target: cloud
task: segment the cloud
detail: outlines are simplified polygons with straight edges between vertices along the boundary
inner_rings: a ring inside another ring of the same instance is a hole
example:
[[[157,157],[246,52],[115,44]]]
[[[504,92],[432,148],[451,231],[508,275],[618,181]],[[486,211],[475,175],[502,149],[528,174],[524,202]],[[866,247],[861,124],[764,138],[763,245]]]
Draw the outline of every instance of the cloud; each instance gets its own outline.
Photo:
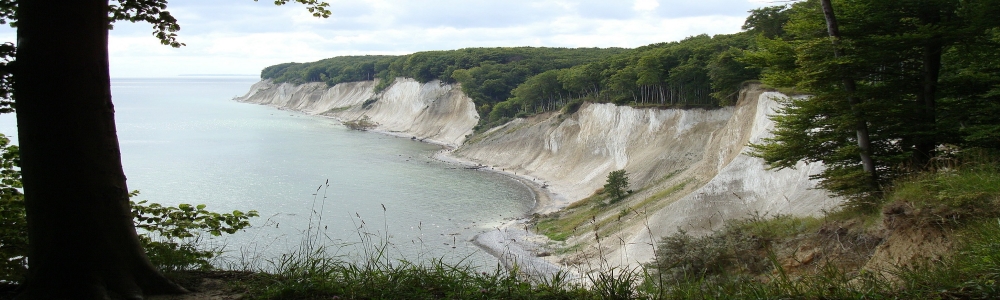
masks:
[[[656,10],[659,17],[666,18],[692,17],[697,16],[719,15],[724,16],[741,17],[745,19],[749,10],[767,5],[761,2],[756,3],[749,1],[717,0],[698,0],[694,1],[688,0],[659,0],[659,5]]]
[[[112,76],[118,77],[154,77],[198,73],[257,73],[266,66],[289,61],[306,62],[339,55],[402,54],[428,50],[445,50],[472,47],[520,46],[568,47],[637,47],[653,43],[673,41],[700,34],[733,33],[739,31],[749,9],[769,5],[765,0],[504,0],[420,0],[404,1],[382,0],[327,0],[334,15],[327,19],[314,18],[298,3],[276,7],[268,0],[257,2],[245,0],[170,0],[169,9],[182,25],[178,38],[188,46],[177,49],[162,46],[151,36],[152,28],[147,24],[117,23],[109,41]],[[13,29],[0,30],[0,39],[14,41]]]

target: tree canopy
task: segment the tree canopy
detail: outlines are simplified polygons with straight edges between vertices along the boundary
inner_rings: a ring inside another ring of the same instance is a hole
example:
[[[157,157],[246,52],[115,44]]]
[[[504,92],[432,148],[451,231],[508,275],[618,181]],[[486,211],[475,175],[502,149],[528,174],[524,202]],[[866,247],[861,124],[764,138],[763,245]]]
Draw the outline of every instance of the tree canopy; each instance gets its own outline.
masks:
[[[745,32],[711,37],[707,35],[694,36],[678,42],[653,44],[635,49],[606,48],[539,48],[525,47],[503,48],[471,48],[447,51],[429,51],[400,56],[347,56],[331,58],[309,63],[284,63],[265,68],[261,73],[262,79],[270,79],[277,83],[325,82],[329,85],[353,81],[380,79],[378,90],[386,88],[398,77],[410,77],[422,82],[434,80],[461,84],[462,90],[474,100],[482,117],[480,128],[499,124],[512,118],[561,109],[573,101],[609,102],[641,106],[699,106],[710,107],[734,103],[742,82],[758,78],[759,70],[742,61],[743,52],[754,45],[754,37],[758,31],[773,30],[762,25],[755,25]],[[766,18],[751,19],[748,24],[764,23]]]
[[[840,35],[831,42],[820,1],[811,0],[796,3],[777,12],[789,16],[780,34],[758,36],[756,49],[747,53],[745,60],[762,69],[762,81],[769,86],[794,88],[810,97],[787,100],[783,109],[773,118],[776,122],[775,136],[754,147],[754,152],[776,168],[792,167],[798,161],[826,163],[827,170],[817,176],[825,188],[863,203],[902,175],[934,167],[934,162],[957,151],[973,147],[1000,148],[1000,71],[999,67],[1000,24],[994,16],[1000,1],[990,0],[963,1],[957,0],[895,1],[857,0],[833,0],[832,7],[838,21]],[[872,146],[870,152],[878,175],[875,189],[864,184],[866,175],[858,156],[860,152],[854,125],[859,122],[868,125]],[[863,114],[851,114],[852,108],[859,108]],[[845,89],[845,84],[856,85],[854,89]],[[857,98],[857,105],[849,102]]]

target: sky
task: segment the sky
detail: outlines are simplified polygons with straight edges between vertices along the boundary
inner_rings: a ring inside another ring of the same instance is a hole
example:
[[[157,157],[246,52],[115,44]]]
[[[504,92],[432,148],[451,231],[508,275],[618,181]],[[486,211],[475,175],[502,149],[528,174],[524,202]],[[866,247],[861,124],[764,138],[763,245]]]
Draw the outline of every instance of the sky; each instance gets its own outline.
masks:
[[[177,19],[182,28],[177,34],[186,47],[176,48],[161,45],[152,35],[151,24],[120,22],[115,24],[109,39],[110,68],[112,77],[170,77],[183,75],[238,74],[258,75],[263,67],[286,62],[307,62],[336,56],[375,54],[398,55],[430,50],[448,50],[475,47],[617,47],[632,48],[654,43],[674,41],[698,34],[722,34],[739,32],[750,9],[781,4],[773,0],[428,0],[327,0],[333,15],[326,19],[312,17],[302,4],[275,6],[271,0],[170,0],[168,9]],[[0,42],[16,40],[14,29],[5,26],[0,32]]]

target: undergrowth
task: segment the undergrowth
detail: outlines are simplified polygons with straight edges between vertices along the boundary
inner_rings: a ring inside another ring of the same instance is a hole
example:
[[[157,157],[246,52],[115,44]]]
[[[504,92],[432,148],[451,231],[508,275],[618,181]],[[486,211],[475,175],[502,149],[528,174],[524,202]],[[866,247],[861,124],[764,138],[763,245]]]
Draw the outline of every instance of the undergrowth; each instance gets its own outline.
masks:
[[[316,200],[307,230],[298,250],[269,261],[270,266],[241,266],[254,272],[243,277],[231,287],[251,299],[995,299],[1000,298],[1000,176],[995,162],[979,161],[924,174],[899,182],[880,204],[881,211],[841,209],[818,217],[803,217],[754,215],[747,219],[729,221],[722,229],[700,237],[682,231],[666,237],[655,245],[655,261],[640,268],[605,267],[577,272],[559,272],[546,277],[531,276],[516,266],[509,268],[476,266],[467,261],[450,262],[440,259],[416,261],[394,258],[389,243],[367,229],[362,220],[358,233],[362,259],[347,259],[325,242],[319,228],[323,215],[316,215]],[[211,267],[207,261],[215,250],[187,249],[177,239],[197,244],[196,231],[214,235],[240,230],[255,213],[216,214],[204,210],[204,206],[167,207],[139,202],[134,204],[138,228],[164,239],[166,247],[189,252],[187,259],[169,258],[160,266],[166,269],[194,269]],[[856,260],[885,239],[872,236],[901,226],[928,226],[949,231],[957,246],[951,255],[882,272],[864,269]],[[598,192],[593,197],[566,208],[572,218],[547,218],[536,224],[541,233],[554,234],[574,233],[601,211],[617,208]],[[17,215],[18,187],[16,180],[15,156],[3,156],[3,215]],[[11,229],[20,222],[4,219],[5,224],[15,224],[0,230],[5,248],[14,240]],[[799,257],[810,244],[816,249],[817,256]],[[6,262],[17,262],[18,257],[4,257]],[[8,146],[5,153],[17,150]]]
[[[380,243],[368,240],[373,245],[366,261],[351,263],[327,255],[325,251],[302,252],[281,258],[276,272],[257,275],[243,286],[253,297],[261,299],[992,299],[1000,297],[997,281],[1000,277],[1000,220],[980,208],[962,222],[951,225],[960,246],[954,254],[941,260],[893,270],[889,276],[838,261],[838,256],[814,259],[808,272],[787,265],[782,248],[817,241],[843,252],[855,252],[859,249],[873,249],[880,239],[870,237],[881,227],[881,215],[867,210],[842,209],[817,217],[766,216],[756,215],[747,219],[730,221],[720,230],[706,236],[695,236],[682,232],[667,237],[657,244],[656,261],[641,268],[606,268],[576,274],[560,273],[548,278],[529,277],[517,269],[474,267],[465,263],[448,263],[439,259],[422,262],[389,259]],[[900,184],[900,188],[886,200],[886,207],[902,199],[918,199],[916,207],[967,207],[988,207],[1000,194],[993,185],[996,173],[987,168],[928,175]],[[540,230],[573,231],[569,226],[588,222],[590,218],[575,218],[557,223],[547,219],[537,224]],[[569,210],[597,213],[603,201],[598,193],[594,198],[572,206]]]

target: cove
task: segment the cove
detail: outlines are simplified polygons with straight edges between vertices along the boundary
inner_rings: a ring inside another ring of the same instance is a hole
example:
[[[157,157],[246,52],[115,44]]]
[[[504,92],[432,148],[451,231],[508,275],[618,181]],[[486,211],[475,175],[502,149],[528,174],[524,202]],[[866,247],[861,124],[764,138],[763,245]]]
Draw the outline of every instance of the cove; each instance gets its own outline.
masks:
[[[269,259],[297,250],[309,230],[336,255],[342,255],[347,259],[364,259],[366,247],[385,245],[392,258],[413,261],[441,258],[453,262],[463,261],[494,266],[497,261],[468,241],[475,235],[500,225],[504,220],[524,215],[534,204],[533,195],[523,184],[502,175],[469,169],[430,158],[441,147],[403,138],[349,130],[335,120],[262,106],[235,102],[230,99],[245,92],[258,79],[251,77],[178,78],[112,79],[112,86],[122,159],[129,188],[142,191],[137,199],[169,205],[182,203],[206,204],[211,211],[256,210],[261,216],[253,221],[254,228],[235,235],[204,242],[226,249],[229,262],[263,264]],[[16,138],[13,116],[3,116],[2,133]]]

